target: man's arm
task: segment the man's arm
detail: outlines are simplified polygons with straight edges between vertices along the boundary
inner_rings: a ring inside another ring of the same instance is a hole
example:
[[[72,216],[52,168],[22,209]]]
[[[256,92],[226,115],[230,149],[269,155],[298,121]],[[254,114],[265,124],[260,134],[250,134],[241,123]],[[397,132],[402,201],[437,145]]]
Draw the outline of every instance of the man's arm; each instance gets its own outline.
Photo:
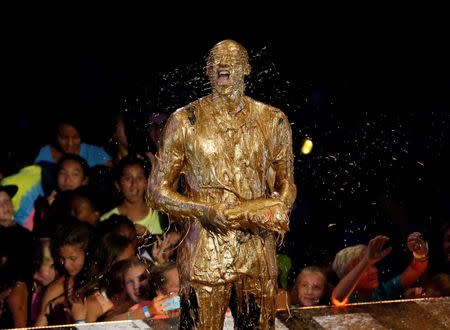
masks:
[[[267,184],[271,194],[270,198],[262,198],[246,201],[235,207],[224,211],[225,215],[231,227],[236,229],[257,227],[282,233],[288,230],[289,222],[289,213],[296,196],[296,187],[294,181],[293,166],[292,135],[290,124],[286,116],[278,111],[277,115],[272,118],[272,124],[268,130],[264,125],[264,119],[258,120],[262,130],[265,134],[267,147],[271,150],[270,155],[271,166],[266,176]],[[273,113],[269,109],[267,113]]]
[[[157,155],[156,166],[152,169],[152,173],[149,181],[148,194],[148,200],[151,207],[169,214],[171,218],[178,221],[198,219],[208,229],[221,232],[226,231],[225,225],[222,220],[222,216],[217,206],[195,201],[178,193],[174,187],[180,176],[182,170],[185,165],[184,134],[188,120],[183,121],[183,113],[179,110],[169,118],[163,133],[162,143]]]

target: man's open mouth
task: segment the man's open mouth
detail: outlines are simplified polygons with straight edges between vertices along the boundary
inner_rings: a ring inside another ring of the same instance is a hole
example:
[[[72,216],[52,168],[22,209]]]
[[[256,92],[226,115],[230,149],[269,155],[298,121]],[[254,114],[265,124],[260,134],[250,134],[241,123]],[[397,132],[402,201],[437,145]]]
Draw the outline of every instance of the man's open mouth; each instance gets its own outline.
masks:
[[[230,74],[231,73],[227,70],[220,70],[218,73],[218,77],[217,81],[218,85],[226,85],[228,81]]]

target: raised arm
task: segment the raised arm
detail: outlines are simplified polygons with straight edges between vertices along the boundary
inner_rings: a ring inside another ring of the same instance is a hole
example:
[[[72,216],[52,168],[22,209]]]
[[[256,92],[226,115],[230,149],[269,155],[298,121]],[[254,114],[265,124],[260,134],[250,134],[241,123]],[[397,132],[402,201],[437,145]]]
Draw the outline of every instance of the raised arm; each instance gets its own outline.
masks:
[[[341,278],[339,282],[333,290],[332,295],[332,301],[333,305],[341,306],[347,303],[349,298],[355,289],[364,271],[369,267],[385,257],[393,249],[390,247],[383,250],[383,246],[389,239],[388,237],[379,235],[369,241],[367,248],[359,262],[343,277]]]
[[[428,244],[423,239],[420,233],[414,232],[408,236],[407,245],[408,249],[413,253],[414,258],[405,270],[401,273],[400,278],[401,283],[404,289],[411,287],[420,277],[424,273],[427,268],[428,264]]]

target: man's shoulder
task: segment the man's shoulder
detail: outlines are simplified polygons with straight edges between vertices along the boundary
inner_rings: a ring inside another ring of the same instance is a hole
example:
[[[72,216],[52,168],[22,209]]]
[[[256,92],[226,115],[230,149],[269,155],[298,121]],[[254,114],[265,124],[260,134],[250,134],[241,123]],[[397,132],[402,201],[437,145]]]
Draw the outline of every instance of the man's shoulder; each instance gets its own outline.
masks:
[[[276,117],[286,117],[286,116],[283,112],[283,111],[276,107],[251,98],[250,97],[246,97],[247,103],[250,104],[254,111],[260,112],[261,114],[264,113],[264,114]]]
[[[205,102],[207,102],[205,97],[198,99],[176,110],[172,113],[170,117],[170,121],[181,122],[189,122],[192,124],[195,120],[197,113],[197,111],[203,107]]]
[[[247,103],[251,105],[252,111],[256,114],[258,118],[260,118],[265,122],[275,122],[279,123],[281,121],[288,121],[287,115],[283,111],[276,107],[253,99],[247,96]]]

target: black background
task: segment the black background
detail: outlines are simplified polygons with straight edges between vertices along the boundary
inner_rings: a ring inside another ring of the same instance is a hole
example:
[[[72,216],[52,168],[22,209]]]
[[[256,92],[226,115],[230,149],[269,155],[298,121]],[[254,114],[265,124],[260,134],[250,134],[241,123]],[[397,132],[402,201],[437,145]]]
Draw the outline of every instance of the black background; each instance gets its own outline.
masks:
[[[176,15],[170,10],[160,12],[150,9],[139,11],[92,12],[87,8],[76,14],[39,15],[25,14],[7,29],[3,50],[6,56],[3,61],[5,94],[2,114],[1,149],[2,159],[8,159],[19,165],[32,161],[39,147],[51,138],[51,118],[61,112],[77,112],[85,125],[85,141],[104,145],[110,137],[115,114],[127,108],[147,111],[151,108],[170,112],[207,92],[203,73],[204,57],[215,43],[226,38],[235,39],[248,49],[253,70],[247,91],[253,97],[281,108],[292,122],[298,198],[293,214],[292,229],[284,247],[294,256],[296,264],[319,262],[338,247],[364,241],[378,233],[388,233],[402,243],[405,233],[412,230],[429,232],[449,215],[449,96],[450,86],[447,24],[439,8],[418,9],[414,15],[406,11],[391,12],[390,8],[366,9],[343,15],[333,11],[289,9],[265,8],[264,12],[246,11],[220,3],[218,8],[187,15],[180,7]],[[307,135],[315,142],[312,153],[306,157],[299,152],[303,140]]]

